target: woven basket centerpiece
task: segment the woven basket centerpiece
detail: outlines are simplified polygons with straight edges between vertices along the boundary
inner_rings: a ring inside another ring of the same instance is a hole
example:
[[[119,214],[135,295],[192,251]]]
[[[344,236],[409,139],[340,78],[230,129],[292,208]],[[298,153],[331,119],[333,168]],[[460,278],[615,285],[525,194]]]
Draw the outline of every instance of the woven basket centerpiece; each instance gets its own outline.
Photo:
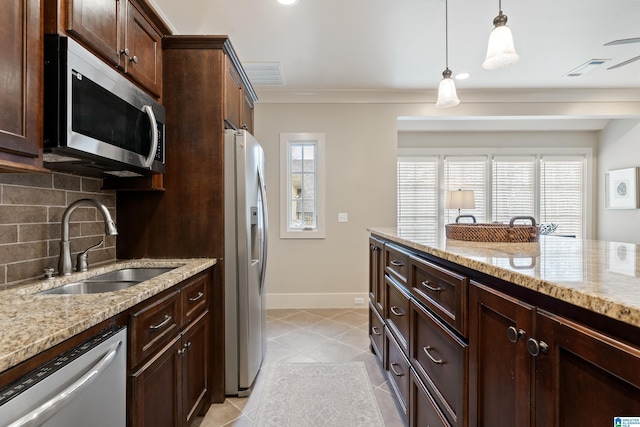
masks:
[[[482,242],[537,242],[539,238],[539,226],[537,226],[534,218],[529,216],[518,216],[511,218],[509,224],[493,223],[454,223],[445,225],[446,237],[449,239]],[[519,220],[526,220],[531,222],[531,225],[519,224],[514,223]]]

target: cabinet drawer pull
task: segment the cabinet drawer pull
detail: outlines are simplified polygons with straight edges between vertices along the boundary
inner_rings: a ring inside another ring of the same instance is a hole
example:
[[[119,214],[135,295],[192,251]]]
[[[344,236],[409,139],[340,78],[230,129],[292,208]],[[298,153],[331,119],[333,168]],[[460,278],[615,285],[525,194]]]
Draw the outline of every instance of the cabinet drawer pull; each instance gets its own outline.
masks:
[[[538,341],[533,338],[530,338],[527,343],[527,347],[530,354],[535,357],[539,356],[541,354],[548,354],[549,346],[543,341]]]
[[[391,308],[390,306],[390,310],[394,315],[399,316],[403,316],[404,314],[404,312],[397,307],[396,306],[392,306]]]
[[[164,320],[160,323],[156,325],[151,325],[149,328],[149,329],[154,330],[160,329],[162,328],[171,322],[173,316],[165,315]]]
[[[397,371],[396,368],[399,365],[395,363],[391,363],[390,365],[390,369],[394,375],[399,377],[404,375],[405,374],[401,371]]]
[[[430,285],[429,281],[425,280],[426,281],[421,282],[422,286],[426,288],[427,290],[435,292],[439,292],[442,291],[442,288],[438,286],[435,287]]]
[[[432,362],[436,364],[443,364],[443,360],[441,359],[435,359],[431,354],[432,347],[430,346],[425,346],[427,347],[423,347],[423,349],[425,353]]]
[[[371,328],[371,330],[373,334],[374,335],[378,335],[378,336],[382,334],[379,329],[379,328],[375,326]]]
[[[201,299],[204,295],[204,293],[202,292],[198,292],[198,294],[194,297],[189,298],[189,302],[195,302]]]
[[[392,260],[391,259],[390,264],[396,267],[403,267],[405,264],[401,261],[396,260]]]

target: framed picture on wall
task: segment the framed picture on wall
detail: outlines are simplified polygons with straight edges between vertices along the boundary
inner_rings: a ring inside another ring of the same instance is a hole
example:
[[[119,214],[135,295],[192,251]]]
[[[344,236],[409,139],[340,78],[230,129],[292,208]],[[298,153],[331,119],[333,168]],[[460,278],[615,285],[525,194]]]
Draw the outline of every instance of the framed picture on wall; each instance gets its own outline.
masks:
[[[617,170],[613,170],[606,172],[605,181],[606,203],[606,208],[613,209],[636,209],[640,207],[638,204],[639,201],[638,192],[639,187],[638,182],[638,167],[633,167]]]

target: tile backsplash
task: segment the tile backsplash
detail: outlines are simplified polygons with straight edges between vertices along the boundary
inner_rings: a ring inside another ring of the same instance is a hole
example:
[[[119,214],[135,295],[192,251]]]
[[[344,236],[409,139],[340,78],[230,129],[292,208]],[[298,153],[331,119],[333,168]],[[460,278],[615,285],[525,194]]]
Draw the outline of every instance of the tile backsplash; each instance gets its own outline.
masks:
[[[21,174],[0,174],[0,289],[14,283],[43,276],[43,269],[52,267],[57,271],[61,230],[61,218],[67,206],[81,198],[93,198],[105,204],[116,222],[116,196],[115,191],[102,191],[102,180],[58,173],[46,174],[27,173]],[[94,207],[87,205],[81,205],[72,213],[70,229],[72,261],[75,269],[76,254],[104,239],[104,243],[89,252],[89,265],[116,259],[116,236],[105,236],[105,228],[101,213]]]

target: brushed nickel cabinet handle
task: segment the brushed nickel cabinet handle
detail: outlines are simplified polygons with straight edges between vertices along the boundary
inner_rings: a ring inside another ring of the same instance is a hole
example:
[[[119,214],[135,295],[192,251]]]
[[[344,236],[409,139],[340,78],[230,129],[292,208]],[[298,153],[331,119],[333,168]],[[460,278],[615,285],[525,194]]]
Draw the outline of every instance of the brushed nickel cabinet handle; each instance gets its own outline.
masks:
[[[426,288],[427,290],[435,292],[439,292],[442,291],[442,288],[438,286],[435,287],[430,285],[429,281],[428,280],[424,280],[426,281],[421,282],[422,286]]]
[[[375,326],[371,328],[372,334],[374,335],[378,335],[376,336],[382,335],[382,334],[379,329],[379,328]]]
[[[392,260],[391,259],[390,264],[397,267],[403,267],[405,264],[403,262],[396,260]]]
[[[399,365],[395,363],[391,363],[390,365],[390,369],[394,375],[399,377],[404,375],[405,374],[401,371],[397,371],[396,368]]]
[[[527,347],[530,354],[535,357],[539,356],[541,354],[547,354],[548,352],[548,344],[542,341],[538,341],[533,338],[530,338],[527,343]]]
[[[432,362],[436,364],[443,364],[443,360],[434,358],[431,354],[431,350],[434,349],[430,346],[425,346],[427,347],[423,347],[423,349],[425,353]]]
[[[508,338],[512,343],[516,343],[517,341],[521,339],[525,339],[526,335],[525,331],[521,329],[516,329],[515,327],[511,326],[507,329],[507,334]]]
[[[195,302],[199,300],[204,296],[203,292],[198,292],[198,294],[194,297],[189,298],[189,302]]]
[[[154,330],[160,329],[167,325],[172,320],[172,316],[166,315],[165,314],[164,320],[160,323],[156,325],[151,325],[149,328],[149,329]]]
[[[404,312],[397,307],[396,306],[392,306],[391,308],[390,306],[390,310],[394,315],[399,316],[403,316],[404,314]]]

